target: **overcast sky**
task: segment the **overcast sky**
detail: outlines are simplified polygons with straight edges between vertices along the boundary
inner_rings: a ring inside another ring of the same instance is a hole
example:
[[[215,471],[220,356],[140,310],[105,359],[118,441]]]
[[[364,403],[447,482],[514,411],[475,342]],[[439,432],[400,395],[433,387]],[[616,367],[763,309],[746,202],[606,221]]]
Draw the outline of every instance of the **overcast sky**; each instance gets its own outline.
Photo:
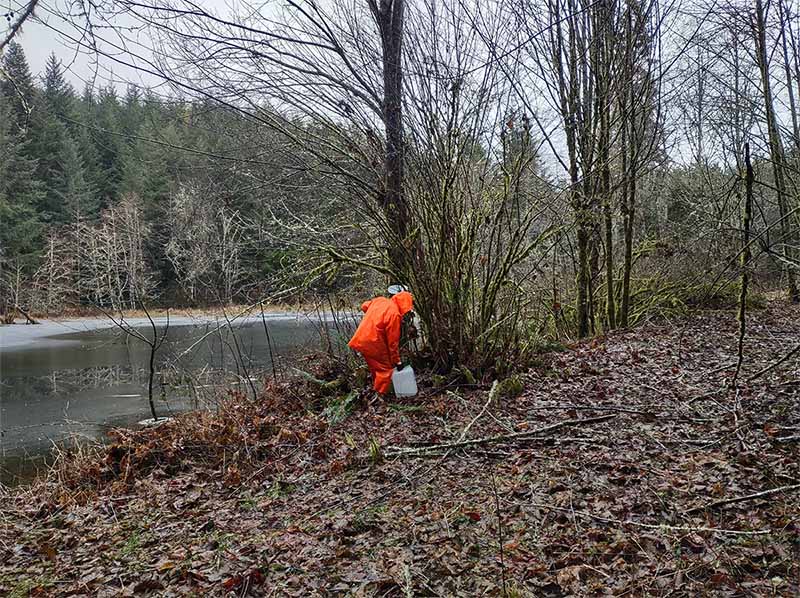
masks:
[[[48,56],[54,52],[65,69],[67,78],[80,93],[87,81],[102,87],[112,80],[122,90],[129,81],[141,85],[156,86],[159,82],[156,78],[121,64],[109,58],[97,57],[91,52],[77,50],[75,42],[57,33],[60,31],[71,37],[76,37],[76,30],[51,11],[52,1],[40,2],[36,12],[37,20],[29,20],[24,26],[17,40],[24,48],[32,73],[36,76],[42,75]],[[10,6],[14,11],[21,4],[20,0],[0,0],[0,4],[5,12]],[[212,5],[224,0],[200,0],[205,4]],[[118,22],[113,24],[123,26],[130,23]],[[126,57],[125,61],[131,61],[130,57]]]
[[[66,70],[66,76],[79,94],[88,82],[95,87],[105,86],[111,81],[121,93],[129,83],[151,88],[158,93],[171,94],[161,79],[120,63],[111,58],[99,56],[88,50],[79,50],[73,38],[80,37],[79,30],[57,15],[65,11],[53,10],[53,6],[67,5],[73,0],[41,0],[36,10],[36,19],[28,21],[17,39],[24,47],[33,75],[40,77],[49,55],[54,52]],[[129,29],[135,24],[128,16],[108,24],[114,26],[101,30],[100,35],[113,37],[116,30],[123,32],[126,39],[134,41],[129,48],[137,55],[150,57],[147,47],[151,42],[142,31],[142,44],[135,44],[136,32]],[[234,0],[195,0],[198,4],[212,12],[228,13]],[[0,13],[10,10],[19,13],[20,6],[27,4],[27,0],[0,0],[0,5],[3,9]],[[137,59],[126,52],[119,52],[119,60],[130,63],[136,63]],[[7,30],[7,24],[0,20],[0,30]],[[109,47],[103,47],[103,51],[114,51]]]

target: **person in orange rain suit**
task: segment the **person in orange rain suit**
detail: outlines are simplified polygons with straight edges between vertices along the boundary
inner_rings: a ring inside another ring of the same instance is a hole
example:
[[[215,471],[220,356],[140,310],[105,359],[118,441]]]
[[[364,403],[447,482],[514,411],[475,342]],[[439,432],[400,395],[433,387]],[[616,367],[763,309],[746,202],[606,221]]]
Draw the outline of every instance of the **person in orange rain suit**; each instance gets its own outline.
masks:
[[[373,389],[379,393],[386,394],[390,390],[393,368],[402,369],[399,350],[402,318],[413,309],[413,295],[407,291],[400,291],[390,298],[378,297],[363,303],[361,308],[365,315],[351,340],[349,341],[348,346],[362,355],[366,361],[373,377]]]

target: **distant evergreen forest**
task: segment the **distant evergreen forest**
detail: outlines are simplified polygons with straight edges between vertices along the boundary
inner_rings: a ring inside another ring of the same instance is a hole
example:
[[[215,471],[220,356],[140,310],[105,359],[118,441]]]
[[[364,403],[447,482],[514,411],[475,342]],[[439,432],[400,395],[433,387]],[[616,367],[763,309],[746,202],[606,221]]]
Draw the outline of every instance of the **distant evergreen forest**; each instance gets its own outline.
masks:
[[[275,235],[274,225],[281,211],[300,209],[308,189],[320,188],[299,171],[289,187],[274,183],[284,166],[275,132],[262,130],[236,112],[216,105],[159,98],[152,91],[129,85],[123,95],[112,85],[95,90],[88,83],[80,95],[66,80],[61,62],[52,54],[39,78],[32,74],[21,46],[12,42],[3,56],[0,86],[0,300],[6,308],[18,304],[40,312],[56,312],[76,305],[96,305],[106,308],[134,307],[139,300],[157,300],[163,304],[199,305],[235,302],[255,298],[288,283],[285,278],[275,279],[294,251]],[[267,190],[274,201],[266,207],[261,200]]]

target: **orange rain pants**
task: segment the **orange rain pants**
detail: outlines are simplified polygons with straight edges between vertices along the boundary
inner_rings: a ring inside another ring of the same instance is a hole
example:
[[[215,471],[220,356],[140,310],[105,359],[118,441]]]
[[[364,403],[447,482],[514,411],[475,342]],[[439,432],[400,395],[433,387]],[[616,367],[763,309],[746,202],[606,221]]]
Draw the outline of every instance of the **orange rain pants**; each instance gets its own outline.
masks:
[[[402,317],[413,309],[413,296],[404,290],[390,298],[380,297],[363,303],[361,308],[365,315],[354,335],[348,344],[350,348],[360,353],[365,359],[373,377],[373,389],[384,395],[390,391],[393,368],[400,362],[399,349]]]

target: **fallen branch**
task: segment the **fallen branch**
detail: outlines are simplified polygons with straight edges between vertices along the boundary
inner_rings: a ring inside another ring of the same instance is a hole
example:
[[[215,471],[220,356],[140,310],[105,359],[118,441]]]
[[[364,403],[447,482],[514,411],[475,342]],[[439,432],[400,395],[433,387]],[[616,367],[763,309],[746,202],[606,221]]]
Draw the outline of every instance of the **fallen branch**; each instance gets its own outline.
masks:
[[[556,444],[570,443],[575,444],[575,443],[584,444],[590,447],[611,447],[612,444],[602,442],[593,437],[572,437],[530,436],[518,440],[525,443],[544,442]],[[429,451],[420,451],[419,453],[398,455],[397,453],[391,453],[387,457],[398,456],[410,456],[420,458],[448,457],[454,449],[447,450],[443,449],[438,449]],[[496,450],[486,450],[474,449],[473,454],[489,457],[506,457],[511,456],[511,452]],[[529,449],[515,448],[515,454],[519,454],[541,449]]]
[[[800,351],[800,344],[795,347],[780,359],[772,364],[764,368],[758,372],[746,379],[748,383],[754,380],[771,371],[776,368],[789,359],[795,354]]]
[[[758,530],[734,530],[728,529],[697,526],[675,526],[663,524],[649,524],[628,520],[619,520],[607,518],[584,511],[577,511],[561,507],[557,507],[540,503],[530,503],[534,506],[551,510],[569,513],[573,515],[579,515],[607,523],[619,525],[628,525],[647,529],[687,533],[707,532],[712,533],[732,535],[766,535],[774,532],[770,529]]]
[[[528,411],[549,410],[571,410],[606,411],[642,415],[648,417],[653,417],[657,416],[654,412],[634,409],[614,407],[612,406],[600,406],[578,405],[565,404],[563,405],[555,405],[541,406],[528,408]]]
[[[499,387],[499,383],[496,379],[492,385],[486,402],[480,412],[476,416],[465,428],[457,441],[463,441],[467,434],[471,428],[485,412],[489,405],[492,403],[496,396]]]
[[[712,398],[716,395],[726,391],[728,389],[722,388],[715,390],[699,396],[689,399],[687,404],[692,404],[695,402],[700,401],[706,399],[710,399],[716,401]]]
[[[800,490],[800,484],[794,484],[768,490],[748,495],[713,502],[707,505],[692,508],[685,513],[688,514],[717,507],[735,503],[743,502],[759,498],[770,496],[784,492]]]
[[[26,319],[26,324],[38,324],[38,322],[30,316],[28,312],[27,312],[21,307],[17,304],[15,304],[14,307],[17,311],[21,313]]]
[[[385,453],[386,458],[422,455],[433,452],[444,451],[449,451],[454,449],[480,445],[502,443],[517,440],[521,440],[568,426],[596,423],[613,419],[617,415],[606,415],[593,418],[567,420],[533,430],[510,434],[486,437],[470,440],[459,441],[416,448],[389,447]]]
[[[744,360],[744,345],[746,330],[746,307],[748,294],[749,274],[748,267],[752,256],[750,246],[750,235],[752,218],[753,190],[754,175],[750,157],[750,147],[748,142],[744,144],[745,154],[746,176],[745,181],[746,185],[745,204],[743,219],[743,245],[741,255],[741,271],[738,318],[739,322],[739,330],[737,346],[737,356],[736,369],[730,385],[737,388],[736,398],[734,408],[734,416],[738,427],[738,414],[739,398],[737,383]],[[737,434],[744,447],[745,444],[743,435]]]

